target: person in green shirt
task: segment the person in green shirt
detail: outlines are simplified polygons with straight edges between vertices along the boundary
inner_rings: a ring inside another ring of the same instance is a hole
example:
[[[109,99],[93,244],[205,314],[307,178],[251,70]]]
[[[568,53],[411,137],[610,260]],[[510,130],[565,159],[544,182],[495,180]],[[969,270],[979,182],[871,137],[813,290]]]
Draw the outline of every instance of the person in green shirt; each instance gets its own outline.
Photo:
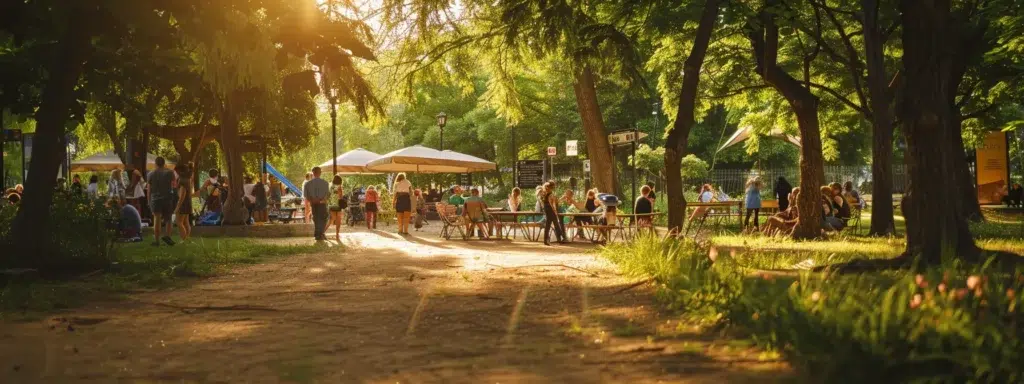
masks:
[[[452,195],[449,197],[448,202],[449,204],[460,207],[464,205],[465,201],[462,195],[463,191],[460,186],[454,187]]]

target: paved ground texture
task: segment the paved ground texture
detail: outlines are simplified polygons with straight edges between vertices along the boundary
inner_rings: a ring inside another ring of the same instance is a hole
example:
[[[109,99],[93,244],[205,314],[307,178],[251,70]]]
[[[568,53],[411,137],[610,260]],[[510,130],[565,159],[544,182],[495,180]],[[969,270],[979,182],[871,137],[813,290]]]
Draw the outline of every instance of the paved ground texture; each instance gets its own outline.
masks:
[[[196,280],[186,287],[131,295],[126,299],[100,303],[30,322],[0,324],[0,383],[122,382],[327,383],[618,383],[691,382],[695,383],[776,382],[789,378],[790,368],[770,355],[724,336],[705,334],[658,309],[651,287],[643,286],[623,291],[635,282],[618,275],[613,266],[596,256],[590,243],[558,246],[502,241],[444,241],[429,233],[403,237],[382,231],[350,230],[318,251],[236,269],[215,278]],[[302,243],[312,240],[294,238],[267,241]]]

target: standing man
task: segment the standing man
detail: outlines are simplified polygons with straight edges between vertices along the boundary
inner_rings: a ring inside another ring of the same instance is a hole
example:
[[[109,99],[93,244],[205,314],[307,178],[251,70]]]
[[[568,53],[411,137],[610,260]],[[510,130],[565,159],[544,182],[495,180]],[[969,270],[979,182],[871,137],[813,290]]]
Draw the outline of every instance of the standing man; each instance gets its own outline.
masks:
[[[314,167],[312,170],[312,179],[306,182],[303,187],[303,196],[309,204],[311,209],[313,218],[315,240],[327,240],[324,233],[329,215],[327,205],[327,201],[330,190],[329,184],[321,178],[321,167]]]
[[[175,204],[173,197],[173,185],[175,177],[175,173],[165,167],[165,159],[159,156],[155,160],[156,169],[149,174],[148,182],[150,190],[150,208],[154,217],[153,222],[154,226],[155,241],[151,244],[158,247],[161,240],[170,246],[175,245],[170,236],[171,231],[170,222],[173,212]],[[162,237],[162,230],[166,230]]]

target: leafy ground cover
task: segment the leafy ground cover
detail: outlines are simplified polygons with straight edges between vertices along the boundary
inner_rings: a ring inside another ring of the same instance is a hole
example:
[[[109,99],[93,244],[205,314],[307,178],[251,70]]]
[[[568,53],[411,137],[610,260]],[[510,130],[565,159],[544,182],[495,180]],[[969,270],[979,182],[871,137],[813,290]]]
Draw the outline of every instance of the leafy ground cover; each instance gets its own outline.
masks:
[[[1019,340],[1024,331],[1024,317],[1020,313],[1024,275],[1019,271],[1009,274],[952,263],[928,269],[923,273],[893,272],[843,276],[834,276],[806,271],[773,274],[764,270],[803,268],[859,258],[891,257],[901,252],[905,245],[902,238],[871,238],[849,235],[836,236],[825,241],[801,242],[776,238],[734,235],[730,228],[721,228],[721,233],[699,244],[691,240],[644,238],[630,244],[613,244],[602,250],[603,255],[619,265],[625,273],[657,281],[659,300],[689,320],[708,327],[722,327],[783,355],[805,378],[831,382],[1020,382],[1024,377],[1018,363],[1024,359],[1024,346]],[[973,226],[979,245],[985,249],[1024,252],[1019,219],[989,215],[990,222]]]

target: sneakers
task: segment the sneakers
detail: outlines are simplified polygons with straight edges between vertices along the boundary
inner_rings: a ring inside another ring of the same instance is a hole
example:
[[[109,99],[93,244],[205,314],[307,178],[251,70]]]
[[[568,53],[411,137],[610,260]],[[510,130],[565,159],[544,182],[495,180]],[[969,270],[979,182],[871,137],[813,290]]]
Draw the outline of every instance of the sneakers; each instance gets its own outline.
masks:
[[[171,238],[170,236],[164,236],[160,239],[169,246],[171,246],[175,245],[175,243]]]

